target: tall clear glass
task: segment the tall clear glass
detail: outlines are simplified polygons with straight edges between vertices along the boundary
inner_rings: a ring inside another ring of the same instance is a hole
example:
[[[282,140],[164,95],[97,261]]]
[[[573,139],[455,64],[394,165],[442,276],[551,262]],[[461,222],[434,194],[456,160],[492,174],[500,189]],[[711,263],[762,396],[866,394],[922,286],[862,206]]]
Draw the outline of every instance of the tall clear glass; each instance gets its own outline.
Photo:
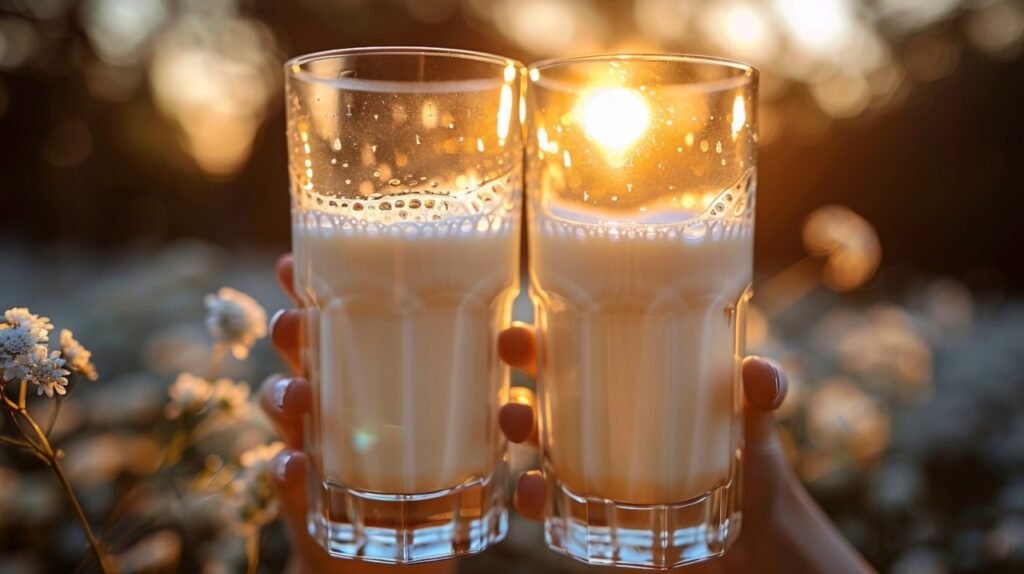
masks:
[[[474,553],[505,537],[506,444],[496,424],[498,408],[508,399],[508,374],[496,355],[496,334],[510,322],[511,304],[518,292],[519,232],[523,145],[519,109],[524,68],[515,61],[486,54],[432,48],[376,48],[332,51],[299,57],[286,64],[286,100],[296,290],[305,313],[302,360],[315,392],[306,440],[311,459],[309,528],[331,555],[389,563],[414,563]]]
[[[555,60],[532,65],[528,93],[527,197],[531,292],[537,311],[540,361],[539,378],[543,466],[551,495],[544,528],[550,548],[586,562],[664,569],[721,555],[739,532],[742,447],[740,363],[744,353],[744,325],[751,284],[756,151],[757,73],[751,66],[710,58],[664,55],[637,55]]]

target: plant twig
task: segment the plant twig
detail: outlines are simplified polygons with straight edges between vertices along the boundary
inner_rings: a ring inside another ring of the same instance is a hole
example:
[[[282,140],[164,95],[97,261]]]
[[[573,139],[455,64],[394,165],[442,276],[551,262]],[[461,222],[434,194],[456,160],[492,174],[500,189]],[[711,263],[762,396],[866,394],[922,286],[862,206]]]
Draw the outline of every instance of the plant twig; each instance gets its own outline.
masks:
[[[52,467],[65,492],[82,527],[101,572],[107,574],[108,570],[103,551],[99,541],[91,530],[87,519],[60,464],[58,457],[56,455],[52,457]]]
[[[260,530],[256,529],[253,533],[248,535],[245,541],[247,561],[247,574],[256,574],[259,563],[259,536]]]
[[[55,399],[55,404],[51,411],[49,419],[45,428],[45,435],[49,438],[54,426],[56,421],[62,405],[64,401],[64,397]]]
[[[30,449],[33,448],[32,445],[25,441],[11,438],[3,436],[0,436],[0,443],[6,444],[12,446],[22,448],[26,448]]]

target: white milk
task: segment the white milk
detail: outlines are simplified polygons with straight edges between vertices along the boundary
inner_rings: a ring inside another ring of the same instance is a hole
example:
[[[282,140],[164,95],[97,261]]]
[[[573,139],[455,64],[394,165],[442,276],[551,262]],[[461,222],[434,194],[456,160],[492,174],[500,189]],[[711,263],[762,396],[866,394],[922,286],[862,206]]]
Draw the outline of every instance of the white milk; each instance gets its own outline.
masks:
[[[415,194],[328,205],[329,212],[297,208],[293,221],[296,285],[308,313],[305,365],[319,390],[317,394],[323,479],[347,487],[381,493],[425,493],[451,488],[467,480],[489,476],[503,455],[503,442],[496,424],[497,410],[507,399],[507,373],[496,356],[496,333],[509,323],[509,311],[518,287],[518,241],[514,223],[518,216],[515,183],[503,180],[453,198]]]
[[[547,463],[564,486],[577,494],[636,504],[673,503],[692,499],[727,481],[739,437],[738,410],[741,404],[737,383],[742,350],[736,327],[745,306],[752,273],[752,225],[748,219],[712,217],[668,209],[650,213],[641,220],[613,225],[564,209],[558,211],[531,209],[531,281],[543,340],[541,369]],[[729,201],[729,216],[746,202]],[[723,192],[729,200],[741,200]]]

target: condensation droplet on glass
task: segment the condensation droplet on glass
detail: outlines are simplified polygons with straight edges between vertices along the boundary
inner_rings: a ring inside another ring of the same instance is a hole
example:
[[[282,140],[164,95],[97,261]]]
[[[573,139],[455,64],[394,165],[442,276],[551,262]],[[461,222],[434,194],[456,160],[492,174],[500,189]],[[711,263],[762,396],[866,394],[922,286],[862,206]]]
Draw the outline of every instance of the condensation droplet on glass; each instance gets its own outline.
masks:
[[[618,196],[616,195],[612,195],[611,197],[611,201],[613,202],[617,202],[618,200]]]
[[[376,177],[380,177],[380,171],[375,170],[373,173],[373,176]]]
[[[342,165],[343,168],[347,168],[349,167],[349,163],[347,162],[343,162]]]
[[[420,135],[417,134],[415,137],[416,144],[419,145],[421,144],[421,139]]]
[[[336,165],[337,163],[337,158],[331,158],[330,162],[332,165]]]
[[[337,151],[341,150],[342,146],[342,142],[341,142],[340,138],[336,138],[333,143],[333,148]]]
[[[378,146],[377,144],[373,144],[372,146],[371,144],[371,149],[374,154],[377,150]]]
[[[633,189],[633,184],[631,183],[627,183],[629,184],[626,184],[627,191],[628,193],[632,193]]]
[[[700,144],[700,148],[702,152],[707,152],[709,149],[709,142],[705,139],[706,140],[701,140]]]
[[[402,184],[401,180],[396,178],[391,178],[388,183],[392,186],[396,187]]]
[[[722,153],[722,143],[719,139],[716,144],[716,153]]]

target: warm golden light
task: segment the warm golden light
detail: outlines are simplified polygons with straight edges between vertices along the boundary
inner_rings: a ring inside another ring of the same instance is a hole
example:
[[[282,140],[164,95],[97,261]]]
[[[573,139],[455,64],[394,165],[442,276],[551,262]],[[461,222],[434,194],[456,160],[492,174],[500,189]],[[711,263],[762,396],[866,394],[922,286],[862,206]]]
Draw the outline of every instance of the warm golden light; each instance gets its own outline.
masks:
[[[499,105],[498,115],[497,132],[498,137],[502,144],[507,137],[509,132],[511,118],[512,114],[513,96],[511,86],[506,83],[502,88]]]
[[[746,115],[744,99],[742,95],[737,95],[734,101],[733,109],[732,126],[733,139],[735,140],[738,133],[742,130],[746,123]]]
[[[649,113],[647,105],[643,97],[633,90],[615,87],[595,89],[584,99],[581,111],[581,121],[587,135],[611,152],[620,152],[626,149],[643,135],[649,125]]]

